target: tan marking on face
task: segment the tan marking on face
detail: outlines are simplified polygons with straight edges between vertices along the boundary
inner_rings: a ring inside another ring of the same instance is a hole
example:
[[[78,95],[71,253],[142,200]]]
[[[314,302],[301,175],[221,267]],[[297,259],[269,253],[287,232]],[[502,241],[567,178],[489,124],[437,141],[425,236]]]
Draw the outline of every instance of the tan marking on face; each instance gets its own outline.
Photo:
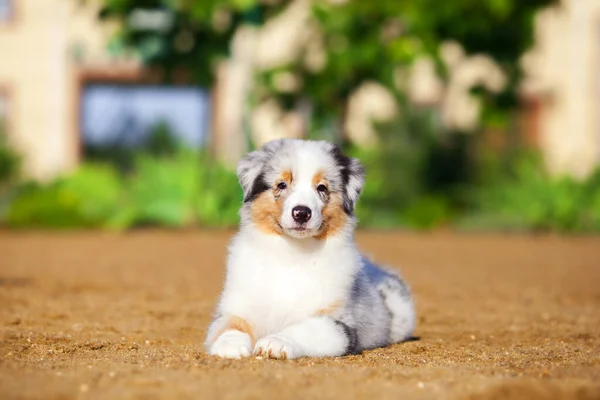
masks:
[[[249,335],[252,343],[254,346],[255,340],[254,330],[251,324],[244,319],[236,316],[230,316],[227,321],[224,327],[219,331],[217,335],[214,336],[215,340],[222,335],[225,331],[234,330],[239,331],[245,333]]]
[[[251,209],[251,218],[253,223],[266,233],[280,235],[283,233],[278,221],[278,219],[282,213],[283,203],[282,201],[276,201],[273,195],[272,191],[265,191],[258,196],[252,203],[250,207]]]
[[[343,304],[344,304],[343,301],[339,300],[334,302],[327,307],[322,309],[316,310],[318,311],[314,314],[317,316],[329,316],[333,314],[337,311],[342,308]]]
[[[323,222],[320,231],[315,237],[317,239],[325,239],[329,236],[332,236],[339,232],[345,225],[347,221],[347,216],[343,209],[343,203],[341,195],[338,193],[331,193],[329,200],[322,209],[322,216]]]
[[[325,179],[325,175],[322,171],[318,171],[313,177],[312,181],[313,187],[315,187],[319,184],[322,183],[326,185],[327,187],[327,183]]]
[[[289,185],[292,181],[292,174],[291,170],[284,170],[281,175],[280,180],[283,181],[287,182]]]

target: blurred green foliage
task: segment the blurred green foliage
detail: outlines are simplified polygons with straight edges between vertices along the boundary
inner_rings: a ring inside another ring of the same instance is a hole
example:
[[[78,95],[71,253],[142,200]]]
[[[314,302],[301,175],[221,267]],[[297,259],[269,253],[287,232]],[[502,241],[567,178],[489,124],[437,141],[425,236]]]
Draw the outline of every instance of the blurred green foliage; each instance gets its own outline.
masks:
[[[131,172],[124,174],[113,164],[85,163],[74,173],[46,184],[26,183],[20,185],[3,218],[7,226],[17,228],[28,227],[51,228],[106,228],[119,230],[142,226],[184,227],[193,225],[206,226],[232,226],[238,222],[238,209],[242,196],[235,173],[211,161],[206,155],[188,151],[181,151],[168,157],[159,157],[146,153],[137,155]]]
[[[186,0],[182,1],[164,0],[105,0],[99,18],[120,21],[122,29],[113,39],[109,49],[116,53],[128,52],[133,48],[147,65],[160,67],[164,70],[166,81],[174,79],[176,73],[183,68],[193,81],[202,85],[211,85],[214,79],[215,67],[217,63],[228,55],[230,39],[241,21],[252,21],[252,10],[256,2],[252,0],[206,0],[198,1]],[[140,17],[146,12],[146,18]]]
[[[458,227],[466,229],[491,229],[549,231],[568,232],[593,231],[600,232],[600,169],[581,182],[569,176],[551,177],[542,167],[541,161],[537,155],[526,154],[519,157],[505,176],[496,182],[473,188],[469,197],[473,206],[472,211],[456,223]]]
[[[451,209],[447,196],[437,194],[444,191],[437,185],[429,168],[439,168],[436,152],[440,142],[435,113],[425,109],[411,109],[408,113],[388,123],[378,125],[382,145],[365,148],[354,146],[347,146],[348,153],[362,161],[367,171],[367,178],[357,211],[357,215],[362,225],[376,227],[387,227],[402,226],[414,228],[426,228],[441,224],[450,217]]]
[[[0,196],[5,189],[18,177],[21,161],[17,154],[10,147],[6,136],[2,129],[3,125],[0,120]]]
[[[424,108],[413,108],[409,105],[404,105],[407,112],[389,123],[378,124],[380,145],[367,148],[346,145],[348,153],[360,159],[367,169],[367,177],[357,214],[362,224],[375,227],[391,227],[400,226],[413,229],[426,229],[451,224],[457,216],[465,212],[466,206],[464,192],[465,188],[474,187],[478,176],[491,168],[476,168],[476,162],[469,156],[475,136],[449,134],[440,130],[437,114],[432,110]]]
[[[15,186],[17,185],[20,173],[21,159],[8,143],[7,135],[3,131],[4,124],[0,118],[0,222],[1,222],[6,211],[15,196]]]
[[[448,130],[439,123],[439,115],[435,111],[412,107],[407,100],[402,76],[416,59],[426,55],[434,60],[439,75],[445,79],[448,73],[440,55],[440,46],[446,40],[459,42],[467,54],[486,53],[496,62],[508,78],[508,84],[502,93],[489,93],[484,88],[474,87],[471,93],[483,103],[482,125],[502,129],[508,128],[517,103],[516,88],[520,78],[519,59],[533,41],[533,16],[539,8],[557,3],[552,0],[456,0],[445,2],[430,0],[367,2],[360,0],[336,2],[309,0],[311,15],[305,34],[310,37],[293,59],[258,72],[250,99],[255,104],[267,99],[275,99],[283,109],[301,108],[309,104],[309,137],[330,140],[343,145],[366,164],[369,174],[366,187],[357,211],[363,226],[399,226],[427,228],[451,222],[470,205],[464,188],[476,183],[475,169],[480,177],[490,169],[478,164],[470,152],[473,139]],[[216,63],[228,55],[231,38],[243,26],[253,25],[259,28],[280,15],[293,2],[288,0],[271,1],[249,0],[212,0],[203,2],[155,0],[105,0],[102,18],[121,20],[121,29],[115,40],[119,49],[133,49],[149,65],[164,70],[167,82],[178,71],[187,71],[195,82],[205,86],[214,84]],[[377,128],[382,146],[371,148],[353,148],[345,139],[341,122],[347,111],[348,96],[366,81],[376,81],[395,94],[401,113],[400,118]],[[172,22],[162,29],[143,28],[132,22],[139,11],[158,11]],[[300,85],[291,91],[277,84],[279,77],[294,76]],[[316,45],[321,48],[324,59],[317,67],[306,61]],[[217,204],[211,199],[219,197],[211,192],[201,199],[207,208],[216,210]],[[490,185],[499,178],[485,180]]]
[[[126,198],[122,208],[111,219],[109,223],[112,227],[125,228],[131,226],[149,225],[182,226],[191,224],[194,219],[193,208],[194,193],[199,189],[198,184],[199,163],[194,154],[183,154],[170,158],[158,158],[146,155],[141,155],[136,158],[133,173],[125,178],[125,182],[128,189]]]
[[[101,144],[84,144],[83,152],[83,156],[87,161],[96,162],[108,162],[118,167],[120,171],[127,172],[133,168],[135,159],[138,154],[145,154],[158,157],[156,158],[171,156],[177,153],[183,146],[165,121],[160,121],[150,127],[146,137],[139,138],[135,144],[128,143],[129,138],[125,135],[119,136],[112,140]]]
[[[4,216],[5,222],[9,227],[36,227],[59,228],[90,227],[100,227],[116,211],[120,194],[121,184],[115,170],[108,166],[90,164],[81,166],[73,175],[61,178],[46,184],[28,182],[18,186],[14,198]]]
[[[600,231],[600,171],[583,181],[547,175],[539,158],[514,153],[514,146],[494,153],[482,153],[478,147],[481,131],[466,135],[443,128],[437,110],[412,106],[398,81],[398,67],[405,68],[420,56],[431,56],[442,79],[448,76],[438,50],[444,40],[457,40],[468,54],[485,53],[492,57],[509,79],[503,93],[488,93],[484,88],[472,88],[472,94],[483,102],[481,126],[508,131],[518,102],[515,91],[520,80],[519,58],[532,42],[534,13],[540,8],[557,2],[550,0],[456,0],[445,2],[430,0],[375,2],[352,0],[342,2],[312,1],[312,21],[319,33],[310,39],[322,44],[327,59],[321,68],[309,68],[305,62],[306,48],[291,62],[258,72],[251,99],[255,102],[274,97],[283,108],[291,109],[310,103],[310,137],[336,141],[367,166],[367,181],[356,211],[362,227],[401,227],[425,229],[449,225],[465,229],[554,230],[563,232]],[[173,227],[192,226],[232,226],[237,223],[242,194],[234,172],[214,162],[208,155],[184,149],[172,140],[166,126],[158,125],[148,139],[134,148],[115,143],[85,150],[86,162],[76,172],[47,184],[25,183],[13,185],[18,158],[0,142],[0,186],[10,176],[10,201],[4,201],[3,224],[14,227],[102,227],[118,229],[150,225]],[[250,25],[260,26],[279,14],[291,1],[227,0],[188,1],[156,0],[105,0],[101,18],[120,20],[121,28],[110,47],[115,52],[135,51],[147,65],[164,70],[167,83],[183,71],[195,83],[209,87],[214,83],[216,62],[228,56],[231,38],[240,27]],[[345,142],[340,128],[350,94],[366,81],[377,81],[395,95],[400,113],[396,120],[377,126],[380,145],[364,149]],[[301,84],[296,90],[284,90],[275,83],[282,72],[294,75]],[[140,11],[153,13],[143,27]]]
[[[567,177],[552,177],[545,173],[538,158],[527,155],[517,155],[506,171],[496,165],[488,167],[493,171],[494,181],[483,184],[461,184],[467,179],[459,174],[454,177],[454,191],[437,186],[437,178],[427,170],[432,158],[439,157],[440,150],[419,144],[423,136],[415,135],[411,140],[399,140],[396,134],[394,141],[387,142],[389,154],[357,148],[349,149],[349,153],[360,158],[367,168],[367,182],[356,210],[360,227],[388,228],[397,227],[424,229],[448,226],[469,230],[511,230],[577,232],[600,232],[600,169],[583,182]],[[159,157],[148,153],[137,154],[130,172],[122,172],[113,163],[85,163],[73,173],[45,184],[26,182],[13,186],[9,200],[0,216],[0,223],[11,228],[103,228],[120,230],[145,226],[182,227],[191,226],[214,227],[234,227],[238,222],[238,211],[243,197],[235,172],[212,161],[207,155],[182,149],[171,155]],[[413,124],[428,124],[428,115],[421,115]],[[449,146],[446,150],[450,155],[462,148]],[[407,156],[399,159],[394,156],[399,152]],[[416,176],[405,170],[420,171]],[[426,147],[434,150],[422,151]]]
[[[350,0],[343,2],[313,1],[313,17],[322,36],[321,40],[326,54],[326,62],[321,70],[307,68],[304,58],[300,57],[293,62],[262,73],[260,92],[265,96],[276,97],[284,107],[291,108],[304,99],[310,99],[313,109],[312,123],[319,128],[327,124],[332,115],[343,115],[348,96],[365,81],[373,80],[393,91],[403,91],[398,86],[398,68],[410,66],[419,56],[430,56],[436,61],[438,72],[442,77],[446,76],[445,66],[440,59],[440,45],[447,40],[453,40],[461,44],[467,54],[483,53],[488,55],[497,62],[508,77],[508,85],[502,93],[492,94],[481,88],[475,88],[473,95],[477,95],[487,107],[502,110],[514,109],[517,103],[516,90],[520,75],[519,59],[533,42],[533,18],[536,11],[545,6],[556,4],[555,0],[456,0],[441,2],[435,0],[391,1],[378,2],[372,1]],[[274,83],[276,75],[285,71],[292,73],[300,77],[301,87],[297,92],[281,92]]]
[[[439,58],[439,46],[445,40],[454,40],[460,43],[468,54],[485,53],[497,61],[508,76],[510,83],[504,92],[497,96],[479,93],[489,107],[512,108],[516,100],[514,93],[520,75],[519,58],[533,42],[533,16],[541,7],[556,4],[556,0],[456,0],[441,2],[435,0],[393,1],[380,2],[356,0],[337,2],[309,0],[312,8],[312,24],[321,32],[310,40],[322,44],[326,54],[325,66],[316,69],[307,67],[304,57],[308,49],[302,49],[300,55],[289,64],[277,66],[260,74],[255,96],[275,96],[284,107],[292,107],[304,99],[310,99],[314,110],[312,122],[322,127],[331,118],[343,111],[348,95],[366,80],[374,80],[395,91],[395,71],[398,66],[407,66],[419,56],[428,55],[438,61],[439,72],[444,75],[444,67]],[[241,26],[265,24],[287,7],[293,1],[229,0],[179,1],[165,0],[104,0],[101,18],[120,21],[121,29],[113,41],[114,51],[135,51],[147,65],[157,67],[164,71],[166,80],[172,79],[175,73],[184,71],[195,82],[202,85],[213,85],[216,63],[228,55],[231,38]],[[301,78],[301,89],[295,93],[281,91],[273,83],[274,75],[288,70]],[[163,24],[142,24],[139,17],[141,12],[155,12],[154,18]]]

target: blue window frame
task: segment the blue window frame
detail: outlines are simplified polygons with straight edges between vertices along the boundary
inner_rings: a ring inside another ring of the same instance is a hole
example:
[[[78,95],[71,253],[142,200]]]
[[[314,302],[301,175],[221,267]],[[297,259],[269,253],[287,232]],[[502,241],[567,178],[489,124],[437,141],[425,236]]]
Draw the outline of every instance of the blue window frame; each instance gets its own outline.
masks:
[[[80,115],[82,131],[82,139],[84,146],[101,146],[117,143],[125,147],[134,147],[142,142],[158,124],[166,124],[170,133],[187,147],[196,148],[203,146],[208,136],[210,112],[210,99],[205,90],[195,86],[163,86],[98,84],[94,83],[84,86]]]

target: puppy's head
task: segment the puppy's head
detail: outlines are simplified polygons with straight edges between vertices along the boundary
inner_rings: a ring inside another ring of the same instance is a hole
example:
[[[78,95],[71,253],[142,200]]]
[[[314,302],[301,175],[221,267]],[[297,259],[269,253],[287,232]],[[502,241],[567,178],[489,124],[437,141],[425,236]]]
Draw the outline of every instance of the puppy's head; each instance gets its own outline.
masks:
[[[309,141],[290,139],[282,139],[269,142],[260,149],[248,154],[238,165],[237,172],[239,180],[244,192],[244,204],[241,211],[242,224],[254,224],[265,232],[299,238],[313,237],[319,239],[334,235],[353,225],[354,219],[354,206],[362,189],[364,181],[364,168],[356,159],[352,159],[342,154],[337,146],[323,141]]]

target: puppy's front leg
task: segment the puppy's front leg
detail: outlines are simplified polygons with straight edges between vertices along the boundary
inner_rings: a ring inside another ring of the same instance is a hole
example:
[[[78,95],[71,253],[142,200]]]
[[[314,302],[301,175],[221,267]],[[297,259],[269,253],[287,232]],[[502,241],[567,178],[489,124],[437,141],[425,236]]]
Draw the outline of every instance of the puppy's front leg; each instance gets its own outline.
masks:
[[[226,315],[228,316],[218,316],[214,319],[209,328],[205,344],[207,350],[209,354],[218,356],[224,358],[238,358],[247,357],[251,355],[254,340],[253,327],[245,320],[236,316]]]
[[[339,356],[356,352],[358,344],[357,331],[346,324],[329,316],[316,316],[290,326],[276,334],[270,335],[258,340],[254,348],[254,355],[277,359],[291,359],[305,356],[316,357]]]

